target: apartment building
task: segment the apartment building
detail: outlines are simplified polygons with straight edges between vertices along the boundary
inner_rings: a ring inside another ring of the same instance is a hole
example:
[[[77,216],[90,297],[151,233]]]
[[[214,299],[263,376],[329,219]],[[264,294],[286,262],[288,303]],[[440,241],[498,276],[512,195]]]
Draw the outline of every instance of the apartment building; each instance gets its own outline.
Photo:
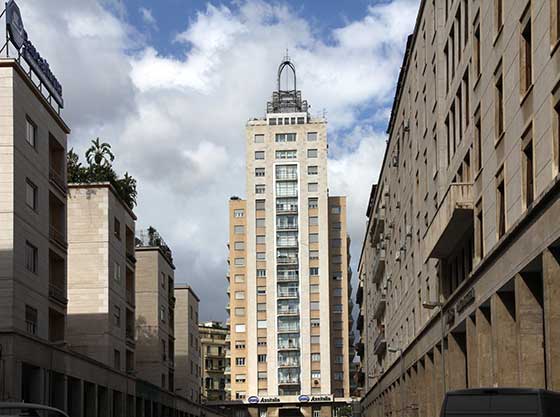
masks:
[[[199,329],[202,357],[202,396],[205,402],[209,402],[230,400],[229,393],[226,387],[229,382],[225,374],[226,367],[229,367],[229,358],[226,358],[226,339],[229,333],[229,328],[220,322],[206,322],[199,324]]]
[[[137,306],[136,313],[137,371],[138,377],[171,392],[175,392],[175,379],[174,375],[175,367],[175,317],[174,272],[175,268],[171,250],[155,228],[150,227],[146,230],[137,231],[135,242],[135,250],[137,274],[136,295]]]
[[[327,137],[326,120],[309,116],[307,103],[296,88],[296,76],[294,64],[287,57],[278,69],[278,91],[274,92],[265,117],[249,120],[246,129],[246,201],[235,197],[230,200],[229,273],[229,293],[231,364],[231,399],[243,402],[252,415],[269,413],[273,416],[301,409],[306,415],[330,415],[333,398],[341,402],[349,397],[349,350],[348,257],[346,231],[346,197],[332,197],[328,195],[327,172]],[[281,76],[291,77],[293,85],[281,87]]]
[[[368,223],[359,266],[362,342],[362,363],[366,384],[362,406],[367,416],[436,415],[446,390],[469,387],[506,386],[560,388],[560,360],[555,322],[559,307],[554,297],[558,292],[560,226],[557,219],[560,213],[559,141],[560,105],[559,81],[560,5],[557,0],[482,1],[478,0],[422,1],[413,34],[409,37],[388,129],[389,138],[382,170],[367,211]]]
[[[190,286],[182,284],[175,286],[176,307],[175,330],[176,341],[175,345],[176,381],[176,390],[190,400],[198,403],[201,399],[201,382],[202,378],[201,361],[201,339],[199,333],[199,298]]]

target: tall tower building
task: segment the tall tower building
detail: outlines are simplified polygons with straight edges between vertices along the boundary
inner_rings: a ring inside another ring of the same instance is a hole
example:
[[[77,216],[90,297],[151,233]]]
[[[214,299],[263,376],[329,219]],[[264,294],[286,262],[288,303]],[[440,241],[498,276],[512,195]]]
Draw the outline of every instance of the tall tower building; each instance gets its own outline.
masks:
[[[327,132],[325,119],[310,117],[307,103],[296,88],[296,70],[287,57],[278,68],[278,89],[267,106],[266,117],[249,121],[246,128],[247,199],[231,198],[230,203],[229,280],[231,344],[231,400],[243,400],[252,415],[263,414],[278,415],[279,405],[283,406],[281,414],[293,404],[293,411],[298,409],[305,415],[327,415],[331,409],[333,397],[341,399],[349,396],[348,260],[346,232],[346,197],[329,197],[327,180]],[[287,79],[290,87],[280,85]]]

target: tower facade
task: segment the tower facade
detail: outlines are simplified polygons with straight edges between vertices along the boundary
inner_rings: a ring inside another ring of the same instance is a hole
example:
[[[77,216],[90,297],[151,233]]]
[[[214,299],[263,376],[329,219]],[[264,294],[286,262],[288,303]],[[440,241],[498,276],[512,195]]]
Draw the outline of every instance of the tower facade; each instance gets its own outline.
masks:
[[[231,373],[232,399],[262,406],[261,413],[268,409],[263,405],[314,403],[329,402],[334,397],[349,397],[348,261],[346,231],[345,197],[329,197],[327,178],[327,125],[325,119],[309,117],[307,104],[296,87],[296,69],[287,58],[278,69],[278,89],[268,104],[266,117],[249,121],[246,128],[246,200],[232,198],[230,205],[229,279],[230,283]],[[293,88],[282,88],[280,80],[287,76],[293,81]]]

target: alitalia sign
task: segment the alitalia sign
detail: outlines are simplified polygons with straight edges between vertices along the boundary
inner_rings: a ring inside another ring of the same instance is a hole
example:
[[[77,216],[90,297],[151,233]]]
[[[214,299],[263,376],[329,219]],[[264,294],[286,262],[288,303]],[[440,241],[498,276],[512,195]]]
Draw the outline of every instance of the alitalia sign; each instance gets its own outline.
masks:
[[[333,395],[328,394],[324,395],[321,394],[317,395],[310,395],[288,396],[250,396],[244,401],[249,404],[264,404],[287,403],[308,403],[331,402],[334,400]]]

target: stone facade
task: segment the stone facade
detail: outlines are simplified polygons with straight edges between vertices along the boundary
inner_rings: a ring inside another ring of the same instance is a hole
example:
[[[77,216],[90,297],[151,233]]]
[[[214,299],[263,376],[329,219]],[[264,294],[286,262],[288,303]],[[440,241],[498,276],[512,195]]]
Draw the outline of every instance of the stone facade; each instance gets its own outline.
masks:
[[[497,1],[450,0],[446,2],[422,0],[414,32],[409,38],[389,126],[389,140],[379,181],[372,193],[368,211],[368,224],[359,265],[359,290],[362,368],[366,392],[361,404],[366,416],[433,416],[438,414],[445,391],[467,387],[506,386],[559,388],[560,358],[556,349],[558,333],[552,324],[557,315],[554,299],[560,285],[558,254],[560,227],[556,220],[560,214],[558,68],[559,64],[557,18],[558,2],[549,0]]]

